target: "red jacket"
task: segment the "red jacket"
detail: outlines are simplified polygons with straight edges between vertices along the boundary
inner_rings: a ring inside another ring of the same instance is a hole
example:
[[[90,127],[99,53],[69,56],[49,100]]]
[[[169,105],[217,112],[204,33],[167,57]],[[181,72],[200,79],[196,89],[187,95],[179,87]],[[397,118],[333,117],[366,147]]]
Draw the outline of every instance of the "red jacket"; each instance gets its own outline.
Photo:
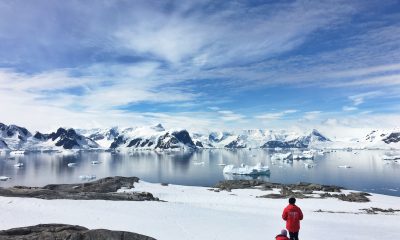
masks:
[[[300,220],[304,219],[303,218],[303,214],[300,208],[295,205],[293,205],[289,204],[284,210],[282,216],[283,220],[287,221],[286,222],[286,227],[289,232],[298,232],[300,229]]]
[[[282,235],[277,235],[276,238],[276,240],[288,240],[290,239],[286,236]]]

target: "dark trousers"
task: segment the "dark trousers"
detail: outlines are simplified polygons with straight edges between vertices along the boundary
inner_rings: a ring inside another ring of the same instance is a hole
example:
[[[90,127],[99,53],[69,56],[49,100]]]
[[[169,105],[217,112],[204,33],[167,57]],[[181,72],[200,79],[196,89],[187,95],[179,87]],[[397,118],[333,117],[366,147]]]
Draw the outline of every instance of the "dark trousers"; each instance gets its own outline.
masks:
[[[298,240],[298,236],[299,232],[289,232],[290,240]]]

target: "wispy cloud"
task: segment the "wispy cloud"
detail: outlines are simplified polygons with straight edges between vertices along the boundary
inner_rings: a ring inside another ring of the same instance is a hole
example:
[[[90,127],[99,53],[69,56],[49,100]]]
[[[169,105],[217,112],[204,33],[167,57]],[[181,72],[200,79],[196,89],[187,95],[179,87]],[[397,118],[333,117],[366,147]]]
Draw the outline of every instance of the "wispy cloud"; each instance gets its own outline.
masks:
[[[354,111],[358,109],[357,107],[351,106],[343,106],[342,110],[343,108],[343,111]]]
[[[310,112],[305,112],[304,117],[303,115],[303,119],[310,121],[319,118],[322,112],[320,111],[308,111]]]
[[[279,112],[267,113],[260,115],[255,116],[255,118],[265,120],[277,120],[282,118],[290,114],[298,112],[296,111],[298,110],[289,109],[291,110],[286,110]]]
[[[245,116],[241,114],[234,113],[233,111],[221,110],[217,112],[220,114],[221,114],[221,116],[220,118],[225,121],[235,121],[240,120],[245,118]]]
[[[0,111],[10,113],[5,118],[11,122],[19,120],[21,113],[32,114],[36,111],[48,116],[48,123],[64,122],[74,124],[80,121],[105,123],[104,115],[115,121],[146,122],[146,118],[155,122],[164,120],[177,125],[192,121],[202,126],[219,120],[228,124],[240,123],[248,119],[263,122],[291,118],[296,112],[305,114],[301,117],[309,122],[320,120],[328,111],[338,115],[362,111],[367,101],[387,96],[388,91],[392,99],[397,99],[400,86],[400,28],[398,16],[389,11],[395,3],[378,4],[371,1],[317,1],[266,2],[230,1],[164,1],[158,2],[138,1],[132,2],[110,1],[105,2],[83,1],[70,1],[59,3],[38,0],[26,3],[21,1],[0,2]],[[268,99],[269,108],[264,108],[266,100],[259,96],[275,87],[277,95]],[[158,106],[157,112],[145,107],[149,105]],[[270,113],[259,109],[277,109]],[[303,92],[292,89],[314,89]],[[319,96],[319,91],[325,91],[326,96]],[[204,116],[197,121],[197,114]]]

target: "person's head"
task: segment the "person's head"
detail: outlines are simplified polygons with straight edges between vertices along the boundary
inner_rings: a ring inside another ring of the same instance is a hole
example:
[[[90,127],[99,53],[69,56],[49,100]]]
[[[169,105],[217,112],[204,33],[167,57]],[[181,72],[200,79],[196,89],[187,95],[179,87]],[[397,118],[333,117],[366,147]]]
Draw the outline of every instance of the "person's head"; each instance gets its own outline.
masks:
[[[284,229],[282,229],[280,235],[287,236],[287,231]]]
[[[290,197],[289,200],[289,204],[295,205],[294,204],[296,203],[296,199],[294,197]]]

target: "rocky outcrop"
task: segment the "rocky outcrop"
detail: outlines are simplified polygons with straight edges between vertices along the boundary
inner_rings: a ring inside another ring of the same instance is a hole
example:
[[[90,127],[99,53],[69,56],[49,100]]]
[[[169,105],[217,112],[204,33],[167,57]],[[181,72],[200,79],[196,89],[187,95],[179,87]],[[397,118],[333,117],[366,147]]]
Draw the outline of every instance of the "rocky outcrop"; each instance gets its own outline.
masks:
[[[336,194],[324,193],[319,195],[323,198],[331,197],[329,198],[336,198],[343,201],[352,202],[368,202],[370,201],[368,197],[366,196],[372,196],[368,193],[360,192],[352,192],[348,194]]]
[[[11,197],[25,197],[45,199],[61,199],[84,200],[103,200],[126,201],[156,201],[159,199],[154,197],[151,193],[145,192],[135,192],[117,193],[117,190],[124,187],[129,189],[134,187],[134,183],[140,180],[136,177],[120,177],[109,177],[86,183],[80,184],[52,184],[41,187],[34,187],[16,186],[9,188],[0,188],[0,196]]]
[[[395,132],[390,134],[388,134],[390,135],[386,137],[382,140],[387,144],[400,142],[400,132]]]
[[[126,139],[122,136],[118,136],[118,137],[114,139],[114,140],[111,144],[110,148],[113,149],[117,148],[122,145],[126,143]]]
[[[360,192],[352,192],[348,194],[340,193],[344,188],[336,186],[330,185],[324,185],[309,183],[286,184],[276,183],[267,182],[259,180],[228,180],[226,181],[222,181],[214,186],[218,191],[223,190],[230,191],[233,189],[241,189],[256,188],[264,190],[280,189],[280,193],[273,193],[264,195],[258,197],[261,198],[284,199],[291,197],[300,198],[336,198],[343,201],[356,202],[368,202],[370,201],[368,197],[371,194]],[[315,194],[314,191],[322,192],[324,193]],[[316,197],[317,194],[320,197]]]
[[[237,140],[233,141],[223,147],[230,149],[245,148],[246,148],[246,144],[239,143],[239,142],[240,141]]]
[[[26,141],[28,137],[29,137],[32,135],[26,128],[15,125],[10,125],[8,126],[2,123],[0,123],[0,137],[10,138],[11,137],[17,136],[18,139],[22,141]]]
[[[70,128],[68,129],[60,128],[55,132],[53,132],[49,134],[43,134],[39,132],[36,132],[34,136],[32,137],[40,141],[46,141],[50,140],[54,142],[55,142],[55,146],[62,147],[65,149],[79,149],[98,148],[99,146],[96,142],[91,139],[77,133],[74,129]]]
[[[221,190],[242,189],[255,188],[260,188],[266,190],[270,190],[274,188],[285,188],[294,191],[296,190],[304,192],[318,191],[331,192],[340,192],[344,188],[336,186],[330,185],[324,185],[309,183],[305,183],[301,182],[296,184],[289,184],[275,183],[267,182],[259,180],[225,180],[227,181],[222,181],[216,184],[213,188],[217,188]]]
[[[0,139],[0,149],[9,149],[9,148],[6,142]]]
[[[194,149],[196,148],[196,146],[193,142],[189,134],[186,130],[180,130],[182,131],[177,131],[170,133],[168,132],[164,135],[159,137],[157,142],[156,149],[173,149],[186,147]]]
[[[0,239],[5,240],[36,240],[40,239],[57,240],[122,240],[154,240],[156,239],[147,236],[135,233],[122,231],[114,231],[103,229],[96,229],[90,230],[84,227],[79,226],[75,225],[57,224],[40,224],[40,225],[17,228],[6,230],[0,231]]]

